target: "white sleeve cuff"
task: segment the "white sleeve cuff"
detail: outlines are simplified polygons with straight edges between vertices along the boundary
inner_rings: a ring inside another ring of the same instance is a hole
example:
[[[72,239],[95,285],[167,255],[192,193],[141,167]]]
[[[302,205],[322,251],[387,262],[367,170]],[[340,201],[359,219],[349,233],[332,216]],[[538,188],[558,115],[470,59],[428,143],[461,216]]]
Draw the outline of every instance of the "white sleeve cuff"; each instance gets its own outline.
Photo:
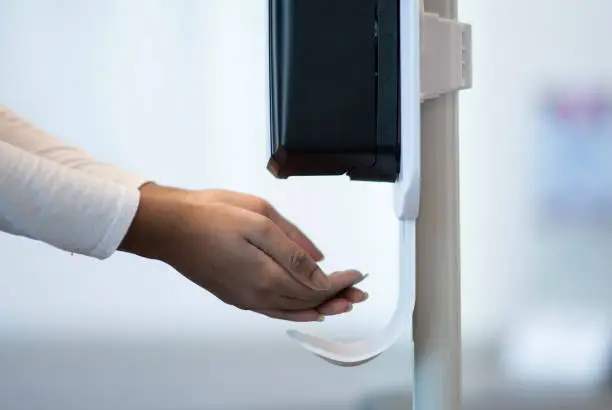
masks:
[[[120,246],[132,223],[136,214],[140,200],[140,191],[137,189],[125,187],[120,193],[117,198],[114,213],[115,217],[106,229],[106,233],[97,244],[87,255],[101,260],[106,259],[114,254]]]
[[[134,218],[139,204],[140,194],[137,186],[130,186],[97,177],[83,172],[62,166],[50,160],[42,158],[6,143],[0,140],[0,230],[41,241],[60,249],[100,259],[108,258],[118,249]]]

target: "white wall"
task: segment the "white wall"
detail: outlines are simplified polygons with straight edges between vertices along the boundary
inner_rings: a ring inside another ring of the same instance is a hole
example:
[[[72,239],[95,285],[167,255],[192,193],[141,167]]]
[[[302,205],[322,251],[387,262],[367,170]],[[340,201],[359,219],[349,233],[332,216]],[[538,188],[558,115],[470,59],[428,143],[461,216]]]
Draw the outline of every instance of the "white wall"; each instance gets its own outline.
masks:
[[[532,222],[532,209],[528,201],[533,188],[532,169],[535,160],[533,146],[540,119],[536,110],[543,91],[548,87],[610,86],[612,78],[612,55],[607,41],[612,35],[609,19],[612,14],[612,3],[606,0],[517,0],[462,0],[460,11],[464,19],[473,23],[474,51],[474,89],[461,95],[461,193],[463,249],[462,259],[464,318],[470,337],[484,337],[507,324],[508,317],[519,310],[519,320],[529,313],[530,307],[552,296],[561,281],[586,284],[582,299],[565,298],[564,305],[587,303],[590,294],[599,293],[598,289],[609,289],[612,279],[608,273],[591,271],[587,268],[570,272],[561,270],[577,257],[570,247],[544,242]],[[542,262],[548,265],[554,262],[556,270],[542,280]],[[611,238],[590,235],[601,249]],[[607,274],[608,281],[600,279]]]

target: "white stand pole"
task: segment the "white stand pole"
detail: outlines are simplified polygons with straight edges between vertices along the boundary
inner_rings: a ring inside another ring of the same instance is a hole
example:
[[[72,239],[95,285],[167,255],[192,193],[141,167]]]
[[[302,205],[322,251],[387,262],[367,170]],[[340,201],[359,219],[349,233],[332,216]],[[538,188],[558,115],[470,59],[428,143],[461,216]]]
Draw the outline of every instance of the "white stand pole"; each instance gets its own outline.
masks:
[[[421,122],[421,178],[420,209],[417,221],[416,258],[416,302],[413,320],[414,360],[413,410],[459,410],[461,406],[461,337],[460,316],[461,312],[460,291],[459,222],[458,144],[457,92],[427,101],[422,105]],[[438,13],[442,17],[457,19],[457,0],[425,0],[425,11]]]

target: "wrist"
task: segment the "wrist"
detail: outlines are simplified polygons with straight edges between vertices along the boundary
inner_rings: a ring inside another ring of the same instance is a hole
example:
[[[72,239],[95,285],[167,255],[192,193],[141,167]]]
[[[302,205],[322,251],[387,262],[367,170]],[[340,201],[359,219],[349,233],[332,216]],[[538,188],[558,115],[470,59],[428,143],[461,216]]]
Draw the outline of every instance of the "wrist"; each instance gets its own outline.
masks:
[[[167,247],[173,233],[177,231],[177,226],[182,218],[178,214],[180,206],[188,192],[151,183],[140,186],[140,197],[138,207],[129,229],[123,239],[119,249],[120,251],[151,259],[164,260],[164,251]]]

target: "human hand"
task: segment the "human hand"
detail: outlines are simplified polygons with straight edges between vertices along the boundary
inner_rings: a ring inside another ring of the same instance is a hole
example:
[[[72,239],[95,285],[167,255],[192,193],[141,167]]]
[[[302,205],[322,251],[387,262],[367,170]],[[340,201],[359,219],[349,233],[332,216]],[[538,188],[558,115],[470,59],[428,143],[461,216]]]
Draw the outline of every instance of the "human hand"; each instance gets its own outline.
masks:
[[[269,203],[261,198],[252,195],[226,190],[210,189],[195,192],[193,197],[196,201],[215,202],[223,203],[251,211],[268,218],[280,228],[286,236],[300,246],[314,261],[319,262],[323,259],[324,255],[308,237],[297,227],[285,218]],[[290,311],[291,320],[298,321],[309,321],[316,317],[319,321],[325,316],[337,315],[351,311],[354,304],[363,302],[367,299],[368,295],[354,286],[363,280],[368,276],[354,270],[336,272],[330,275],[331,288],[329,293],[333,295],[315,308],[299,311]],[[333,293],[338,288],[339,292]]]
[[[150,185],[143,187],[141,205],[133,224],[122,246],[123,250],[146,257],[164,261],[195,283],[206,289],[225,302],[246,310],[250,310],[281,319],[296,321],[320,320],[321,316],[347,312],[354,304],[365,300],[366,294],[351,286],[363,279],[362,273],[353,270],[335,273],[327,277],[315,263],[322,258],[321,252],[296,228],[264,201],[256,197],[225,191],[186,191]]]

